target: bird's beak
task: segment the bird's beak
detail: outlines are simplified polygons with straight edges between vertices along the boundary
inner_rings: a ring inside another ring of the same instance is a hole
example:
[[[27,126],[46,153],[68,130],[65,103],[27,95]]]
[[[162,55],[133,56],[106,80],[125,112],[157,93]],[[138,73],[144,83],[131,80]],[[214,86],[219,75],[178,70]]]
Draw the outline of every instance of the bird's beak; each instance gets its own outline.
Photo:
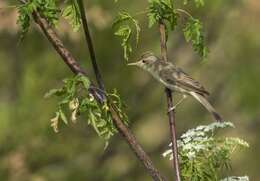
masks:
[[[129,66],[136,66],[140,63],[139,62],[136,62],[127,64]]]

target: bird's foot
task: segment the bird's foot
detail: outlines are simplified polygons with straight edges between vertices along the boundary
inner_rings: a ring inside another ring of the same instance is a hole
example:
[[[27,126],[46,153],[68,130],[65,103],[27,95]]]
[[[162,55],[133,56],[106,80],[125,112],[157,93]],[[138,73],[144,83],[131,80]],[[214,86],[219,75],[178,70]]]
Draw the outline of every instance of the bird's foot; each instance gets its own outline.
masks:
[[[176,106],[172,106],[174,107],[171,107],[168,109],[168,113],[170,113],[170,112],[175,110],[176,108]]]
[[[170,113],[170,112],[175,110],[179,104],[180,105],[187,97],[184,93],[183,96],[174,106],[173,106],[168,109],[168,113]]]

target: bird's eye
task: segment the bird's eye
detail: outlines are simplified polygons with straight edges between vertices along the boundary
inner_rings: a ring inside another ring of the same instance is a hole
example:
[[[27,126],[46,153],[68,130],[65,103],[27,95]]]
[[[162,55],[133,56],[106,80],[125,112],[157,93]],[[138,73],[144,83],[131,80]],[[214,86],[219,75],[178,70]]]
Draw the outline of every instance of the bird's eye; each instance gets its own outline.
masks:
[[[147,61],[146,60],[142,60],[142,63],[146,63]]]

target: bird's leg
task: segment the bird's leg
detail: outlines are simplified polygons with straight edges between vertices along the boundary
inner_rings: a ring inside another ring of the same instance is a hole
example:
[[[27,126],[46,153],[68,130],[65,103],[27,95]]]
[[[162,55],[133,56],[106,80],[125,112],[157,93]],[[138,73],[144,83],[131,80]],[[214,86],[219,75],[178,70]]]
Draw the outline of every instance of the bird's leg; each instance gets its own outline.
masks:
[[[185,94],[183,94],[181,99],[172,107],[168,109],[168,112],[170,112],[176,109],[176,107],[182,103],[187,97]]]

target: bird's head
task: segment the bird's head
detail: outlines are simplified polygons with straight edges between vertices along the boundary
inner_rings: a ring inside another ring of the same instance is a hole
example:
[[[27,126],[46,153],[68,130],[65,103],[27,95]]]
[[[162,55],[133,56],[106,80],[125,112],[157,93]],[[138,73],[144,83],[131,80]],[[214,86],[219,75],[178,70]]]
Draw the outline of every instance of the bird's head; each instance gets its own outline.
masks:
[[[158,59],[158,57],[156,57],[153,53],[149,52],[150,53],[146,53],[142,55],[140,59],[136,62],[127,64],[131,66],[134,65],[132,66],[137,66],[143,69],[148,70],[152,69],[153,68],[155,64]]]

